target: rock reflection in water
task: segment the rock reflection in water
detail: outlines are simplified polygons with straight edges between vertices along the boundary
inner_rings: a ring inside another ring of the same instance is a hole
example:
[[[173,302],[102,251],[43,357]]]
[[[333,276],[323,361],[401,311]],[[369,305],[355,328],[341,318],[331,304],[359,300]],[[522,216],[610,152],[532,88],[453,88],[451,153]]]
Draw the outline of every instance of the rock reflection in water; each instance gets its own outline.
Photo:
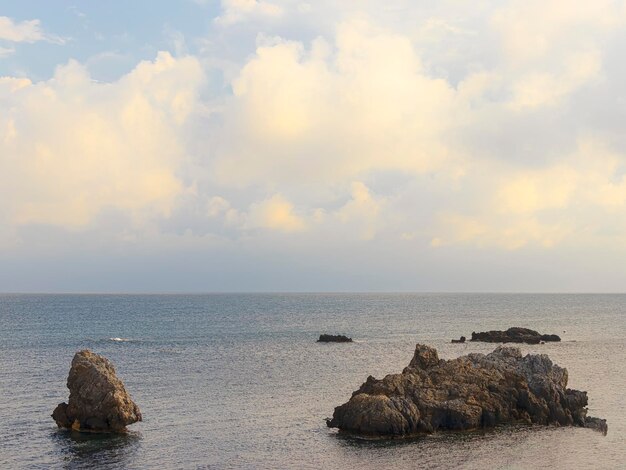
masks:
[[[121,434],[88,433],[63,430],[57,430],[52,433],[52,439],[62,455],[65,463],[65,468],[112,468],[126,468],[130,466],[141,443],[141,434],[132,432]]]

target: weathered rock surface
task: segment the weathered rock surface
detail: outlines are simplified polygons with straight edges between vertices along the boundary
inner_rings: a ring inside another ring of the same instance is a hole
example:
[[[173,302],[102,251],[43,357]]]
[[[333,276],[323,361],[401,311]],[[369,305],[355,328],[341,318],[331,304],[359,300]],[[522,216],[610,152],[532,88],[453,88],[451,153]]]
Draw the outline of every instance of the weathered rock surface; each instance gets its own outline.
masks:
[[[81,431],[100,432],[124,432],[127,425],[143,420],[138,407],[132,400],[121,381],[116,375],[114,367],[109,360],[88,350],[83,350],[76,353],[72,361],[67,383],[70,393],[68,403],[61,403],[54,410],[52,416],[59,427]]]
[[[350,338],[344,335],[337,335],[321,334],[317,342],[353,342],[352,338]]]
[[[566,388],[568,379],[567,370],[552,363],[547,355],[529,355],[522,357],[519,348],[501,346],[488,355],[474,353],[448,361],[440,360],[434,348],[418,344],[409,366],[400,374],[390,374],[380,381],[370,376],[348,402],[336,408],[332,419],[327,420],[328,426],[363,435],[386,436],[403,436],[440,430],[465,430],[491,427],[502,424],[527,423],[582,426],[598,429],[606,433],[606,420],[586,417],[587,393]]]
[[[471,341],[489,342],[498,343],[516,343],[539,344],[541,341],[548,342],[552,341],[557,342],[562,340],[558,335],[552,334],[541,334],[536,331],[525,328],[517,327],[512,327],[505,331],[498,331],[496,330],[476,333],[472,331]]]

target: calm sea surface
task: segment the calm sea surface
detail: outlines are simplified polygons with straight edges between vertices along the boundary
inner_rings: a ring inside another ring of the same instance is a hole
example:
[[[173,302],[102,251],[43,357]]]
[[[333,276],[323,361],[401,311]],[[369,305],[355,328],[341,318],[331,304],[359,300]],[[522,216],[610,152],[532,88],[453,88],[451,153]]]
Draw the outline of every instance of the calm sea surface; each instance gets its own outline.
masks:
[[[626,468],[626,295],[360,294],[217,294],[213,295],[0,295],[0,468],[297,468],[395,469],[424,468]],[[407,441],[368,441],[345,437],[326,427],[324,420],[371,374],[378,378],[401,370],[410,360],[417,341],[436,347],[444,359],[472,352],[490,352],[496,345],[476,344],[451,345],[450,339],[487,329],[505,329],[511,326],[522,326],[561,335],[562,343],[522,347],[523,352],[546,353],[557,363],[569,369],[570,387],[589,391],[589,414],[608,419],[609,435],[578,428],[532,427],[503,428],[487,432],[443,433]],[[86,347],[111,359],[144,416],[144,421],[131,426],[129,435],[104,438],[58,431],[50,415],[54,407],[69,396],[65,384],[73,353]],[[317,335],[324,332],[349,334],[357,341],[352,344],[316,344]]]

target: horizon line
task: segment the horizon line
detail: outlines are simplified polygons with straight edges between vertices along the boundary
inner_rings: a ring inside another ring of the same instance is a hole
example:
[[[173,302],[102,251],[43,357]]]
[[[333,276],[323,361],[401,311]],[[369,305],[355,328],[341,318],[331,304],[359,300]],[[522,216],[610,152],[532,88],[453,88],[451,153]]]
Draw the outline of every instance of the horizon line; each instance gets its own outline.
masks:
[[[0,291],[0,296],[21,295],[155,295],[223,295],[227,294],[252,295],[264,294],[273,295],[284,295],[291,294],[295,295],[316,294],[407,294],[432,295],[625,295],[626,292],[604,291],[593,292],[589,291],[442,291],[387,291],[381,290],[363,291],[310,291],[288,290],[284,291],[264,290],[235,291],[225,290],[223,291],[14,291]]]

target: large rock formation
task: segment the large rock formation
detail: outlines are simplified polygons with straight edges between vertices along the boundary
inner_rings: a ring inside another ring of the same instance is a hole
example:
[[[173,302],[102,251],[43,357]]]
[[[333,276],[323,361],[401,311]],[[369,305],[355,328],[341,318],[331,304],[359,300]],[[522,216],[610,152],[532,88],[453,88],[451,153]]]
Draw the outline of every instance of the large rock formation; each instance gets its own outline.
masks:
[[[498,331],[496,330],[476,333],[472,331],[471,341],[489,342],[498,343],[516,343],[539,344],[540,342],[561,341],[561,339],[558,335],[552,334],[541,334],[536,331],[525,328],[517,327],[512,327],[505,331]]]
[[[491,427],[501,424],[516,423],[570,425],[596,428],[606,433],[606,421],[586,417],[587,393],[567,388],[567,370],[552,363],[547,355],[522,355],[518,348],[501,346],[488,355],[474,353],[448,361],[440,360],[435,349],[418,344],[413,359],[401,374],[390,374],[380,381],[370,376],[348,402],[336,408],[332,419],[327,421],[328,426],[363,435],[392,436],[403,436],[440,430],[462,430]]]
[[[317,342],[353,342],[352,338],[348,337],[344,335],[339,335],[321,334]]]
[[[120,379],[116,375],[113,365],[105,358],[88,350],[84,350],[76,353],[72,361],[67,383],[70,393],[68,403],[61,403],[54,410],[52,416],[59,427],[82,431],[99,432],[124,432],[128,425],[142,420],[142,415],[137,405],[133,402]]]

